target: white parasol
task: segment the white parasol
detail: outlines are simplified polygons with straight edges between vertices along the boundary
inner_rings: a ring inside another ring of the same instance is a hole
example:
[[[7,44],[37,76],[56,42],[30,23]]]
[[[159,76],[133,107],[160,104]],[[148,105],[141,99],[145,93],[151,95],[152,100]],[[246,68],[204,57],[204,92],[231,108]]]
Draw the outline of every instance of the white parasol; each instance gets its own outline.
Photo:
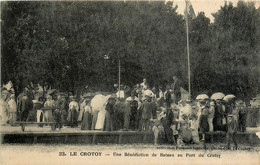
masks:
[[[207,96],[209,95],[204,94],[201,94],[197,96],[196,99],[197,100],[202,100],[210,98]]]
[[[226,95],[223,99],[225,101],[229,101],[234,98],[236,97],[232,94],[228,94],[230,95]]]
[[[220,100],[224,98],[225,96],[223,93],[219,92],[215,93],[211,96],[212,101],[213,100]]]

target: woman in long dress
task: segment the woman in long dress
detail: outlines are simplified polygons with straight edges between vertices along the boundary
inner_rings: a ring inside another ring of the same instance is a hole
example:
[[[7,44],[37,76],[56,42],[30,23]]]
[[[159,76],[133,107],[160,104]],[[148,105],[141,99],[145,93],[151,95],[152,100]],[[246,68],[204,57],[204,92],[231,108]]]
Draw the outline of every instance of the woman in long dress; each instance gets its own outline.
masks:
[[[103,130],[104,126],[105,119],[106,113],[105,107],[103,108],[99,111],[97,120],[95,128],[97,130]]]
[[[1,97],[0,99],[0,118],[1,124],[6,124],[7,119],[6,108],[5,102]]]
[[[9,115],[8,113],[9,117],[8,115],[9,124],[12,126],[14,125],[17,119],[17,106],[15,100],[15,95],[13,94],[10,95],[10,100],[8,102],[7,107],[8,111]]]
[[[108,99],[111,95],[107,95],[109,96],[103,96],[103,98],[101,98],[100,103],[99,101],[100,106],[97,119],[95,127],[96,130],[102,130],[104,129],[104,125],[106,113],[106,106]]]
[[[90,106],[89,105],[89,100],[85,100],[86,105],[84,107],[83,116],[81,126],[81,130],[89,130],[91,129],[92,117],[91,111],[92,111]]]

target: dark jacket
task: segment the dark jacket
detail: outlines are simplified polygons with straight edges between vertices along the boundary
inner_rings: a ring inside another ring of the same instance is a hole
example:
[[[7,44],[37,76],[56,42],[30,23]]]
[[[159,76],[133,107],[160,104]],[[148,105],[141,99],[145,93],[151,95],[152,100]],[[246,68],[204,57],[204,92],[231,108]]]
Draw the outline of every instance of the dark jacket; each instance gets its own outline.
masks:
[[[138,103],[136,100],[132,100],[130,101],[131,113],[133,114],[137,113]]]
[[[35,103],[33,109],[36,110],[41,110],[43,106],[43,104],[38,102],[39,103]]]
[[[20,111],[18,112],[31,111],[33,108],[33,102],[29,99],[25,99],[27,100],[23,99],[21,100],[20,101],[20,105],[18,110]]]
[[[156,118],[156,114],[157,106],[154,102],[149,102],[146,100],[145,100],[142,105],[141,108],[142,114],[141,112],[142,119],[149,119],[153,118],[154,119]]]
[[[172,125],[174,116],[172,110],[171,109],[167,109],[166,113],[166,117],[161,119],[161,122],[164,127],[166,126],[169,127]]]
[[[114,104],[113,104],[109,102],[108,102],[105,109],[108,110],[106,111],[110,113],[110,115],[112,115],[114,114]]]

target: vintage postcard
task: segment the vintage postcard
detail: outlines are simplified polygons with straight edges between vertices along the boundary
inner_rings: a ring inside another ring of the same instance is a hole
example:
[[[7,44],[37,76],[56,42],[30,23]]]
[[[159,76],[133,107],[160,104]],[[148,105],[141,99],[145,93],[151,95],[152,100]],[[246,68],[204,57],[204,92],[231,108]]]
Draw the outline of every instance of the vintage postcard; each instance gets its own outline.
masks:
[[[1,165],[92,164],[150,164],[249,164],[256,165],[260,164],[260,19],[260,0],[167,0],[155,1],[123,0],[101,1],[69,0],[67,1],[1,1],[1,54],[0,141],[0,161]]]

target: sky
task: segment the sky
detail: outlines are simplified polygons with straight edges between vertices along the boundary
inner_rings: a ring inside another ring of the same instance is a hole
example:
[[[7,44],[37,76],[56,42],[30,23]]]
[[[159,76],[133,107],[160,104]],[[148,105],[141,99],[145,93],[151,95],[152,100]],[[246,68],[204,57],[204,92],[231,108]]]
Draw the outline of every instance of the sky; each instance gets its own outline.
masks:
[[[204,12],[206,16],[206,17],[210,18],[211,22],[215,21],[214,20],[213,16],[210,14],[217,12],[220,8],[220,7],[224,5],[225,1],[226,0],[190,0],[190,1],[197,16],[198,12]],[[184,14],[185,4],[185,0],[174,0],[174,4],[176,5],[177,3],[178,7],[177,12],[181,14]],[[256,9],[257,8],[259,8],[260,4],[260,0],[243,0],[246,2],[255,2]],[[236,5],[239,0],[230,0],[233,4],[233,6],[237,6]],[[228,2],[230,1],[228,0],[226,1]],[[168,0],[171,1],[173,0]]]

